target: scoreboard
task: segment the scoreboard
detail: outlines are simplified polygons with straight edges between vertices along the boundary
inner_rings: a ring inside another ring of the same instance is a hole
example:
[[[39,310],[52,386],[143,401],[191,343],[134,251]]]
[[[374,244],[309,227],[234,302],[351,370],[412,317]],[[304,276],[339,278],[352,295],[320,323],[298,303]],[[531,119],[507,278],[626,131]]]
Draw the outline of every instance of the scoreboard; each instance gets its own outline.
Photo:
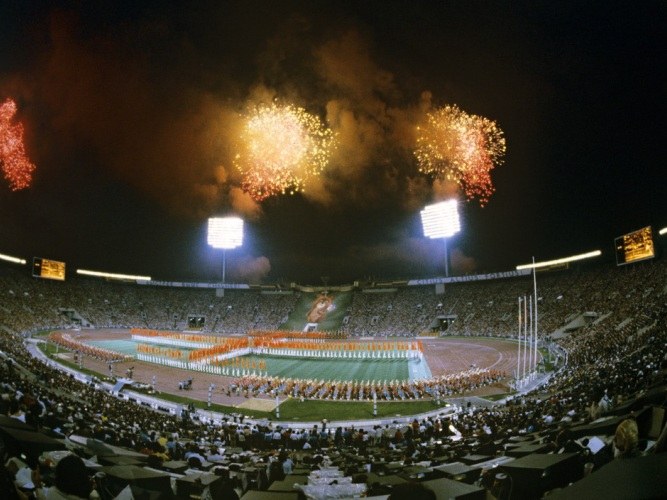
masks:
[[[622,265],[653,258],[655,257],[655,250],[651,225],[616,238],[615,241],[615,249],[617,265]]]
[[[63,262],[35,257],[33,259],[32,276],[39,278],[50,279],[64,281],[65,279],[65,263]]]

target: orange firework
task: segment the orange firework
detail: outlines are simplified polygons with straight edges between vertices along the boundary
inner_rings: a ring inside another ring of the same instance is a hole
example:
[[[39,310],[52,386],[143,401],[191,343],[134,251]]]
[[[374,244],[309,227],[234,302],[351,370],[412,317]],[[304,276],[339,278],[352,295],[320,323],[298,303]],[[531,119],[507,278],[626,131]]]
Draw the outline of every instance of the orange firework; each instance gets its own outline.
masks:
[[[242,188],[258,202],[274,195],[302,192],[308,179],[321,173],[328,163],[330,150],[333,145],[333,135],[316,116],[309,114],[303,109],[291,105],[281,106],[274,104],[270,106],[261,105],[252,109],[245,120],[242,136],[242,147],[233,162],[242,175]]]
[[[486,204],[494,191],[490,173],[495,166],[501,164],[506,148],[505,140],[502,132],[493,121],[483,117],[467,114],[454,105],[449,105],[427,114],[425,123],[418,127],[417,145],[414,153],[418,161],[420,171],[433,177],[454,182],[459,185],[468,199],[478,198],[481,206]]]
[[[0,161],[5,179],[9,182],[10,188],[13,191],[24,189],[30,186],[32,179],[32,174],[35,169],[35,165],[30,162],[26,155],[23,140],[23,126],[19,123],[14,125],[11,123],[16,113],[17,109],[15,102],[8,98],[0,107]]]

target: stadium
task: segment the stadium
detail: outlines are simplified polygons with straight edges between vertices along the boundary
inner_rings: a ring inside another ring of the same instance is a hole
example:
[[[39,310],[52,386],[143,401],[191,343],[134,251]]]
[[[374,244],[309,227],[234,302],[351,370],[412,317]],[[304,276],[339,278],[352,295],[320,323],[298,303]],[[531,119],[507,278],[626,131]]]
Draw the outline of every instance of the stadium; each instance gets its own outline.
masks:
[[[41,262],[31,270],[8,263],[2,265],[4,377],[6,391],[19,372],[31,373],[56,383],[51,389],[37,381],[19,387],[39,400],[45,409],[38,417],[45,441],[29,448],[45,453],[63,447],[55,437],[69,434],[68,446],[85,455],[91,444],[86,421],[110,428],[96,417],[96,398],[113,399],[107,418],[115,419],[114,410],[149,413],[186,433],[214,432],[228,450],[217,465],[212,461],[196,467],[215,478],[243,478],[245,492],[263,491],[262,478],[254,472],[234,474],[234,460],[271,455],[270,449],[291,450],[304,466],[317,452],[352,467],[340,451],[352,446],[385,459],[368,467],[378,479],[407,477],[384,468],[406,453],[394,436],[404,430],[415,462],[400,460],[402,467],[417,467],[424,481],[463,491],[492,491],[502,497],[501,485],[485,482],[488,469],[517,478],[512,498],[532,497],[574,481],[566,495],[590,492],[582,478],[583,460],[602,468],[606,452],[585,447],[588,441],[611,439],[618,423],[631,418],[639,427],[634,453],[664,446],[665,355],[665,259],[654,258],[623,266],[584,261],[549,266],[538,273],[510,272],[492,276],[390,282],[321,289],[295,286],[291,291],[268,285],[226,290],[224,295],[196,284],[189,287],[80,276],[62,281],[39,277]],[[523,317],[536,282],[539,319],[537,346],[532,352],[532,325]],[[544,470],[558,471],[555,479],[537,481],[523,475],[536,459],[547,460]],[[62,384],[85,400],[63,410],[56,402],[70,399],[56,388]],[[23,435],[3,426],[5,441],[10,446],[26,446]],[[108,437],[103,439],[121,456],[132,448]],[[113,492],[133,482],[114,477],[104,487]],[[315,322],[311,312],[324,302],[329,313]],[[66,424],[68,411],[78,414],[74,424]],[[380,481],[372,488],[388,492]],[[22,405],[29,416],[34,409]]]
[[[663,188],[665,85],[659,72],[667,13],[660,1],[595,3],[407,2],[123,2],[4,2],[0,7],[0,490],[6,499],[88,499],[315,500],[361,498],[381,500],[663,498],[667,489],[667,206]]]

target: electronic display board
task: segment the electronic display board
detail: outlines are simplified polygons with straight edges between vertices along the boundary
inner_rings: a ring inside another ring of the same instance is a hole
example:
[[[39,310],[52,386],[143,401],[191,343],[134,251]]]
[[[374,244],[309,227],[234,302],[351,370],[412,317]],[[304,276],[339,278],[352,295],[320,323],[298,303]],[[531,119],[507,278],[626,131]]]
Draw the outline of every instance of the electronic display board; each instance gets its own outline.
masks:
[[[623,265],[656,257],[651,226],[646,227],[616,238],[615,241],[615,248],[617,265]]]
[[[46,259],[42,258],[34,257],[33,260],[32,276],[40,278],[64,281],[65,279],[65,263],[63,262]]]

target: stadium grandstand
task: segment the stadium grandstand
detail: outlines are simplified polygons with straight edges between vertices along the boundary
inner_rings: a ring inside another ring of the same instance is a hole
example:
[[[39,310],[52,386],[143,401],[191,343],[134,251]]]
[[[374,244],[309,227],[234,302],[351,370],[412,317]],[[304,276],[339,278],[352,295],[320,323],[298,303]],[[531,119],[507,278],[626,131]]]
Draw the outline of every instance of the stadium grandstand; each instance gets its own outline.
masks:
[[[536,274],[513,272],[440,282],[436,280],[357,283],[346,287],[258,286],[227,290],[224,296],[207,287],[107,280],[78,276],[58,281],[35,278],[13,264],[0,264],[0,343],[2,390],[0,435],[7,458],[1,480],[9,498],[43,497],[56,487],[64,493],[111,498],[340,498],[362,496],[392,499],[406,488],[426,489],[451,498],[585,498],[600,497],[651,498],[664,495],[666,466],[667,264],[663,257],[622,267],[587,261]],[[534,336],[527,334],[526,302],[537,303]],[[61,478],[77,467],[86,472],[65,482]],[[360,408],[357,413],[336,413],[335,406]],[[316,408],[315,414],[298,415],[305,408]]]

